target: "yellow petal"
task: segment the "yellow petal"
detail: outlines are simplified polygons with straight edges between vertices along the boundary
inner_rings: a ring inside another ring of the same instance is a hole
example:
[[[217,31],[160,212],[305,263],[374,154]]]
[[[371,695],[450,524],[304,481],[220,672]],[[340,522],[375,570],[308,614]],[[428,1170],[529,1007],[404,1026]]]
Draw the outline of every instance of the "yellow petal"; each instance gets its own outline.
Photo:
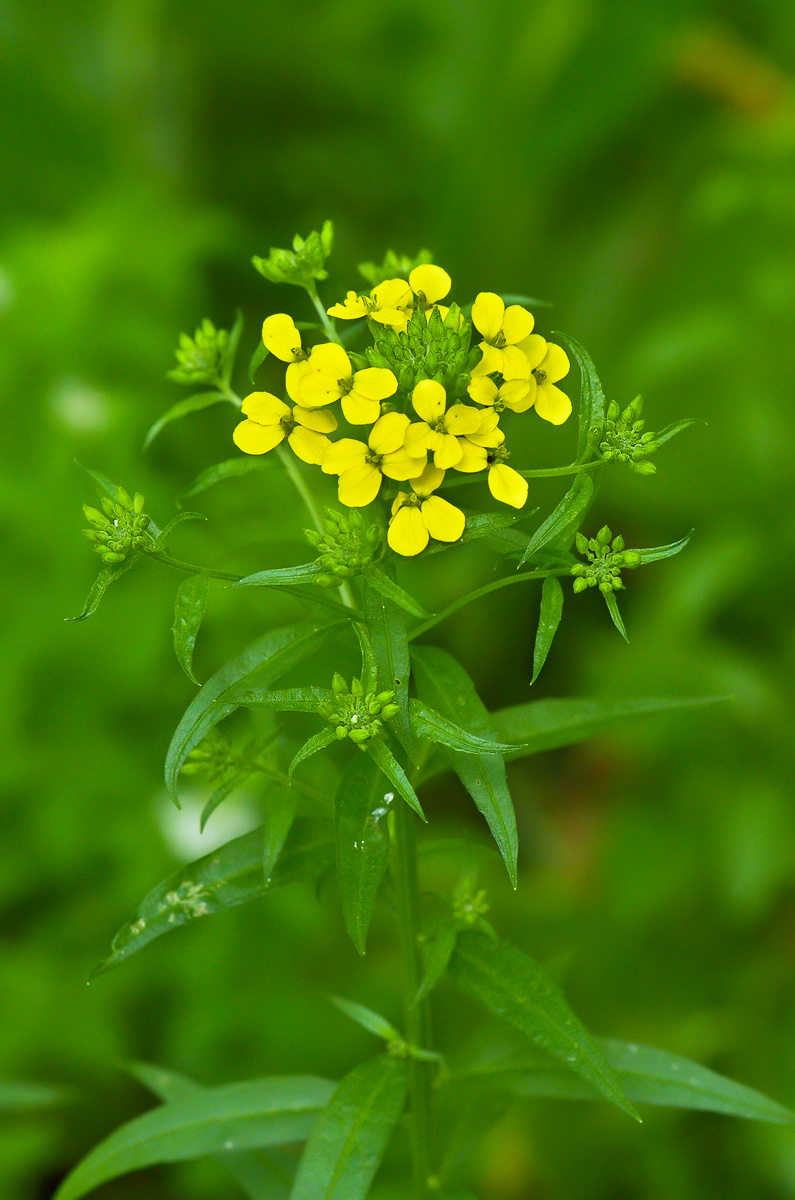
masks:
[[[343,347],[336,343],[322,343],[317,345],[311,350],[308,361],[311,368],[339,378],[349,378],[354,374],[351,362]]]
[[[243,400],[241,410],[244,415],[263,425],[272,425],[277,423],[284,417],[289,417],[291,413],[290,407],[273,394],[265,392],[255,392],[250,394]]]
[[[367,315],[368,309],[363,298],[358,296],[356,292],[352,291],[348,291],[345,301],[334,305],[327,310],[328,315],[343,319],[355,319],[363,317]]]
[[[480,410],[457,402],[449,408],[444,416],[444,425],[446,432],[461,436],[476,432],[480,429],[484,413]]]
[[[462,438],[461,443],[463,455],[460,461],[455,464],[455,470],[467,473],[477,472],[487,467],[487,449],[474,444],[468,438]]]
[[[505,379],[523,378],[527,379],[530,374],[530,365],[526,354],[517,346],[509,345],[499,352],[502,356],[502,373]]]
[[[300,388],[303,380],[307,374],[312,373],[312,369],[307,359],[304,361],[288,365],[285,376],[285,385],[288,396],[296,403],[300,403]]]
[[[374,287],[370,294],[372,299],[375,303],[377,310],[398,309],[405,305],[410,304],[412,299],[411,289],[406,281],[398,278],[393,278],[382,282]]]
[[[405,442],[406,432],[409,427],[409,416],[403,413],[393,412],[384,415],[377,420],[369,436],[368,441],[370,448],[377,454],[381,455],[391,453],[403,448]]]
[[[505,310],[502,326],[502,330],[507,344],[514,345],[530,335],[534,326],[534,319],[531,313],[518,304],[508,306]]]
[[[357,371],[353,377],[353,391],[366,399],[381,401],[393,395],[397,390],[398,380],[390,369],[371,367]]]
[[[379,491],[382,480],[382,472],[372,464],[365,462],[346,471],[339,477],[338,494],[340,502],[350,507],[364,507],[375,499]]]
[[[471,373],[472,378],[489,375],[495,372],[502,372],[503,363],[504,363],[502,352],[484,341],[478,344],[482,355],[480,362],[476,364]]]
[[[331,444],[328,438],[323,434],[307,428],[298,424],[288,436],[288,442],[291,448],[298,458],[308,464],[317,465],[321,464],[328,449]]]
[[[493,405],[498,396],[498,389],[494,381],[486,375],[474,375],[473,372],[470,383],[467,388],[468,393],[475,402],[484,405]]]
[[[432,464],[428,464],[419,477],[410,479],[410,483],[417,495],[426,498],[430,495],[440,486],[444,479],[445,472]]]
[[[543,360],[547,352],[547,343],[545,339],[537,334],[532,334],[520,342],[517,347],[526,355],[529,365],[531,371],[538,367]]]
[[[571,413],[572,407],[570,399],[552,383],[541,383],[537,388],[535,408],[538,415],[547,421],[555,425],[559,425],[565,422]]]
[[[504,303],[500,297],[494,293],[488,292],[481,292],[477,296],[472,308],[472,322],[487,342],[493,341],[501,331],[505,308]]]
[[[369,314],[372,320],[380,324],[394,328],[398,333],[405,332],[408,322],[408,318],[405,311],[395,308],[388,308],[390,309],[374,310]]]
[[[415,410],[422,420],[430,424],[438,420],[446,410],[446,393],[444,387],[438,382],[434,380],[422,380],[415,387],[412,394],[412,404]]]
[[[435,436],[434,431],[424,422],[416,422],[409,425],[405,434],[405,448],[408,454],[419,457],[427,453]]]
[[[363,442],[348,438],[343,438],[328,445],[321,468],[325,474],[339,474],[364,463],[369,452],[368,446]]]
[[[439,469],[443,471],[456,465],[463,456],[463,451],[458,438],[450,434],[436,434],[436,444],[430,447],[433,451],[434,465]]]
[[[302,407],[313,408],[321,407],[334,402],[342,396],[342,389],[336,376],[315,370],[309,370],[301,379],[298,388],[298,398]]]
[[[448,295],[452,285],[451,278],[445,270],[437,266],[429,264],[424,264],[413,269],[409,276],[409,283],[412,291],[418,296],[422,293],[426,307],[431,307],[438,301]]]
[[[384,455],[381,462],[381,469],[384,475],[394,480],[403,481],[415,478],[421,474],[427,464],[427,456],[415,457],[409,456],[403,448],[394,452]]]
[[[232,435],[234,443],[245,453],[255,455],[266,453],[280,443],[285,438],[285,428],[279,424],[267,426],[261,425],[251,420],[245,420],[236,426]]]
[[[300,332],[296,328],[292,317],[287,314],[280,313],[272,315],[265,319],[262,330],[263,342],[270,353],[283,361],[290,363],[296,361],[296,350],[300,353],[302,345]]]
[[[387,540],[390,547],[395,552],[404,556],[413,556],[422,552],[428,544],[429,538],[429,532],[417,506],[413,505],[402,504],[390,521],[387,533]]]
[[[545,371],[548,383],[556,383],[567,375],[570,369],[570,361],[564,350],[556,344],[548,343],[546,355],[539,368]]]
[[[409,494],[401,491],[400,490],[391,505],[391,514],[393,517],[404,503],[410,498]]]
[[[489,489],[494,498],[502,502],[517,508],[523,507],[527,499],[528,491],[528,482],[512,468],[503,463],[493,465],[490,469],[488,479]]]
[[[456,541],[462,536],[465,526],[465,517],[463,512],[441,497],[434,495],[424,501],[421,506],[421,514],[430,535],[437,540],[449,542]]]
[[[519,413],[526,411],[533,405],[535,398],[536,382],[533,376],[528,379],[512,379],[504,381],[499,391],[501,399],[507,408],[514,412]]]
[[[381,405],[379,401],[366,399],[358,396],[354,391],[342,397],[341,406],[346,420],[353,425],[370,425],[377,421],[381,414]]]
[[[338,422],[334,413],[326,409],[307,409],[296,405],[293,410],[293,419],[300,425],[308,429],[325,434],[332,432],[337,428]]]

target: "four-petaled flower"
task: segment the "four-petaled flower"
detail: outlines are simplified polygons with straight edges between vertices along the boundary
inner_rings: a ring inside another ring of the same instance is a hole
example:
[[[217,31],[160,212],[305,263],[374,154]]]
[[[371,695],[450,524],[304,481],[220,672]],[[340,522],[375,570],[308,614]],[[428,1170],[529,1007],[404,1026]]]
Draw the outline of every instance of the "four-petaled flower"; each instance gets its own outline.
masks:
[[[413,295],[413,299],[426,310],[431,309],[441,300],[448,295],[452,285],[452,281],[449,275],[443,268],[430,264],[423,264],[414,268],[409,275],[409,284]],[[442,309],[442,316],[446,315],[447,309]]]
[[[276,357],[287,363],[296,363],[306,358],[306,353],[303,349],[301,335],[295,325],[292,317],[283,313],[278,313],[267,317],[263,323],[262,332],[262,340],[267,350]]]
[[[344,348],[335,342],[314,346],[304,369],[298,376],[296,395],[301,405],[311,408],[320,407],[340,399],[344,416],[351,425],[373,424],[381,415],[381,401],[393,395],[397,391],[398,382],[392,371],[386,368],[368,367],[354,371],[351,361]]]
[[[429,464],[418,478],[410,479],[412,493],[399,492],[392,505],[392,514],[387,533],[387,540],[391,549],[403,556],[415,556],[424,550],[431,536],[438,541],[455,542],[462,536],[465,526],[465,518],[462,512],[443,498],[433,495],[444,479],[444,471]]]
[[[519,413],[526,411],[533,406],[535,387],[531,396],[531,386],[528,379],[521,377],[502,380],[499,384],[489,375],[473,372],[467,390],[469,395],[476,403],[491,407],[499,414],[505,409]]]
[[[323,473],[339,475],[338,493],[340,501],[350,507],[362,507],[372,502],[379,492],[383,476],[396,480],[407,480],[420,474],[426,464],[426,455],[411,456],[404,447],[405,436],[409,423],[408,415],[400,413],[388,413],[378,419],[370,432],[367,444],[354,439],[343,438],[334,443],[329,443],[322,464]]]
[[[412,394],[412,404],[416,412],[422,419],[410,425],[406,433],[406,450],[413,456],[433,452],[435,466],[442,470],[455,466],[461,459],[463,452],[459,438],[469,434],[476,434],[480,428],[483,415],[481,411],[459,403],[453,404],[448,410],[445,388],[435,380],[422,380],[415,387]]]
[[[401,279],[390,279],[382,282],[374,287],[368,296],[360,295],[353,291],[349,291],[344,302],[335,304],[327,310],[329,315],[343,319],[354,319],[369,317],[378,323],[391,326],[401,332],[405,330],[407,323],[407,315],[405,309],[412,301],[411,289],[406,281]]]
[[[319,465],[331,443],[326,435],[338,428],[334,413],[296,406],[292,409],[275,395],[265,392],[254,392],[244,399],[241,411],[247,419],[238,424],[233,432],[233,440],[240,450],[253,455],[264,454],[277,446],[286,438],[295,454],[306,463]]]
[[[483,340],[480,344],[483,354],[481,369],[486,375],[498,370],[505,378],[527,377],[528,371],[524,356],[518,344],[531,334],[534,326],[534,319],[531,313],[518,304],[506,306],[499,295],[489,292],[480,292],[472,306],[472,322],[482,335]]]
[[[565,352],[560,346],[547,342],[541,335],[530,334],[518,347],[525,354],[529,368],[529,406],[533,406],[540,417],[555,425],[563,424],[572,412],[571,400],[555,384],[567,375],[570,369],[570,362]]]

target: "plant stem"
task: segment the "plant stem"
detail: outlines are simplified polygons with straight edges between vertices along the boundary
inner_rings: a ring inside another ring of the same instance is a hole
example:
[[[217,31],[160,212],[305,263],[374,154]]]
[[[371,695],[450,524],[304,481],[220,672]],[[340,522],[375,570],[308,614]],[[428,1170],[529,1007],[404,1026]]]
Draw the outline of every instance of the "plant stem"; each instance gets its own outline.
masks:
[[[411,642],[471,602],[502,588],[530,580],[545,579],[551,576],[568,576],[571,572],[566,568],[558,568],[539,571],[535,571],[512,575],[506,578],[493,582],[465,595],[434,616],[413,629],[407,637]]]
[[[401,959],[401,983],[406,1037],[413,1046],[428,1050],[432,1049],[429,999],[414,1003],[422,978],[422,969],[418,939],[418,913],[419,903],[414,818],[406,804],[399,801],[394,813],[392,867],[396,896],[396,909]],[[409,1063],[410,1079],[410,1122],[415,1200],[426,1200],[427,1182],[431,1172],[431,1072],[433,1064],[412,1058]]]
[[[212,578],[237,583],[243,577],[231,573],[219,571],[178,560],[163,552],[153,550],[145,552],[149,558],[187,574],[205,574]]]
[[[518,474],[527,479],[562,476],[577,474],[583,471],[594,470],[608,464],[598,459],[588,463],[570,464],[562,467],[524,470],[518,470]],[[458,487],[476,482],[483,477],[473,473],[448,477],[439,487],[445,490],[451,487]]]
[[[342,344],[339,335],[324,308],[318,294],[316,285],[313,282],[312,285],[306,285],[306,290],[317,312],[324,329],[330,339],[335,342]]]

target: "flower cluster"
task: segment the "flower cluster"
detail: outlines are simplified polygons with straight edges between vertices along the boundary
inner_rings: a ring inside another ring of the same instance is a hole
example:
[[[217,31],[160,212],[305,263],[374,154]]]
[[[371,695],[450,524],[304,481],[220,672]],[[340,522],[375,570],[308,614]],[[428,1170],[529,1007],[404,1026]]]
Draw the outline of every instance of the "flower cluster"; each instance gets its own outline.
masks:
[[[354,509],[348,517],[327,508],[322,533],[308,529],[303,531],[307,539],[318,551],[317,563],[323,571],[316,579],[317,584],[323,587],[334,587],[359,574],[373,562],[378,552],[382,536],[379,526],[367,526],[360,512]]]
[[[361,680],[353,677],[349,691],[346,680],[338,673],[334,674],[332,688],[335,698],[335,705],[323,704],[319,712],[334,726],[337,739],[349,738],[356,744],[361,745],[380,734],[384,722],[394,716],[399,710],[393,690],[379,693],[365,693]]]
[[[122,487],[116,487],[116,499],[112,500],[106,496],[101,499],[102,512],[88,505],[83,505],[83,512],[94,528],[82,532],[94,544],[94,548],[105,563],[111,565],[123,562],[134,549],[155,550],[155,540],[147,530],[151,520],[144,510],[144,496],[137,492],[132,499]]]
[[[178,366],[167,373],[169,377],[179,383],[188,384],[214,383],[220,378],[229,352],[229,333],[223,329],[217,329],[209,319],[205,319],[192,338],[185,334],[181,334],[176,352]]]
[[[286,364],[285,389],[292,406],[270,392],[253,392],[242,403],[243,420],[234,431],[234,442],[247,454],[263,454],[285,441],[299,458],[338,478],[338,500],[352,509],[363,508],[381,496],[392,504],[387,537],[390,548],[404,557],[419,554],[431,539],[450,542],[460,539],[466,522],[463,512],[436,494],[449,470],[470,474],[485,473],[492,497],[519,510],[529,495],[526,478],[507,463],[510,453],[500,424],[506,409],[510,419],[533,408],[541,418],[558,426],[571,415],[571,401],[556,385],[570,370],[565,351],[534,332],[534,316],[519,304],[506,305],[495,293],[481,292],[473,302],[470,321],[456,303],[444,305],[453,284],[446,270],[424,261],[408,272],[408,278],[383,278],[365,295],[352,291],[327,310],[328,316],[344,321],[365,320],[374,344],[362,355],[347,350],[337,340],[306,347],[291,315],[277,312],[263,322],[263,343],[268,352]],[[329,437],[338,430],[337,404],[352,435],[365,426],[360,436]],[[394,494],[392,482],[409,486]],[[480,338],[472,345],[473,328]]]
[[[648,475],[656,473],[656,466],[647,459],[660,447],[653,432],[644,432],[645,423],[642,418],[642,397],[638,396],[621,412],[616,401],[611,401],[607,411],[603,439],[599,444],[599,452],[603,460],[628,463],[631,469],[640,474]]]
[[[641,564],[642,558],[638,551],[624,549],[624,540],[620,535],[613,538],[610,528],[605,525],[593,539],[587,539],[582,533],[576,533],[576,545],[579,553],[587,557],[588,563],[577,563],[570,569],[575,578],[573,589],[575,593],[581,592],[590,587],[598,586],[602,593],[607,594],[624,588],[619,574],[623,568],[633,569]]]

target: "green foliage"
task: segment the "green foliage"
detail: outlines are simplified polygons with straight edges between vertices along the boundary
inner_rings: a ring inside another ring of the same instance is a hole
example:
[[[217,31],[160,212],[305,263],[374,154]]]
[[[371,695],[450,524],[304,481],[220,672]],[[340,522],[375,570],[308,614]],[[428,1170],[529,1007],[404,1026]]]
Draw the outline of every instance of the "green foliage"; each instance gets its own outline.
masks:
[[[189,679],[201,686],[193,671],[193,655],[197,636],[206,611],[209,588],[209,577],[204,571],[194,575],[188,575],[179,586],[176,597],[173,630],[175,655]]]
[[[339,782],[334,803],[337,878],[345,923],[354,945],[360,954],[365,954],[367,935],[376,901],[386,868],[389,849],[387,817],[390,801],[385,793],[385,780],[379,765],[369,757],[357,752],[351,759]]]
[[[534,649],[531,684],[535,683],[546,661],[562,617],[564,598],[563,590],[557,578],[551,576],[543,581],[538,625]]]
[[[332,221],[326,220],[320,232],[312,231],[305,240],[297,234],[293,238],[292,250],[270,248],[268,259],[256,256],[252,260],[255,269],[272,283],[289,283],[304,287],[312,287],[315,281],[327,279],[328,273],[323,267],[332,250],[334,229]]]

